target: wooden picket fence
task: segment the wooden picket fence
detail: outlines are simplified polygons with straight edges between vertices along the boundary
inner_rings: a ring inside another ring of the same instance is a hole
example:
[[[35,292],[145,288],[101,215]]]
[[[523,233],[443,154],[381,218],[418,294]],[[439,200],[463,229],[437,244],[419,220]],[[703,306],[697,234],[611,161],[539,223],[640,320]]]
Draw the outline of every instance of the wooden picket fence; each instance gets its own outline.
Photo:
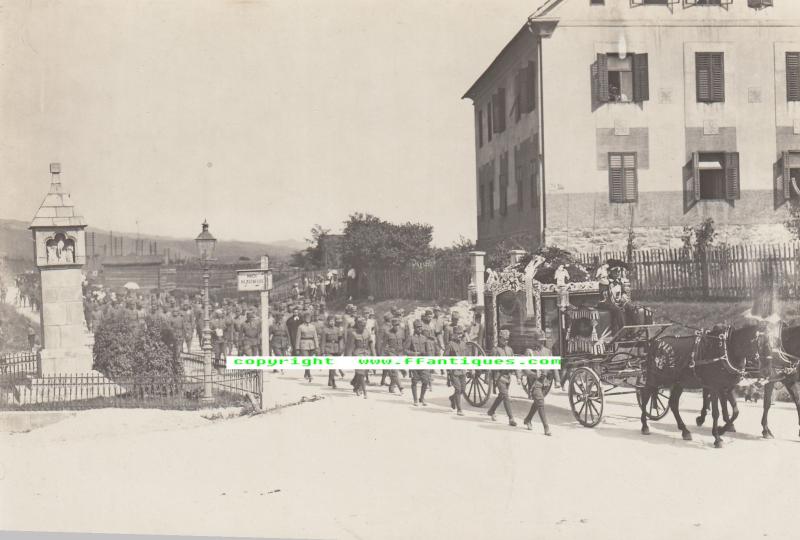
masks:
[[[606,252],[591,254],[580,254],[579,258],[583,264],[595,268],[599,262],[614,258],[629,262],[633,268],[629,276],[636,298],[665,299],[693,298],[748,299],[774,281],[782,298],[800,298],[800,243],[768,245],[739,245],[708,249],[704,254],[684,249],[633,250],[629,261],[625,252]]]
[[[455,299],[467,299],[469,281],[469,267],[441,264],[430,266],[417,266],[374,268],[366,270],[367,292],[376,299],[405,298],[423,300],[435,300],[448,298]]]

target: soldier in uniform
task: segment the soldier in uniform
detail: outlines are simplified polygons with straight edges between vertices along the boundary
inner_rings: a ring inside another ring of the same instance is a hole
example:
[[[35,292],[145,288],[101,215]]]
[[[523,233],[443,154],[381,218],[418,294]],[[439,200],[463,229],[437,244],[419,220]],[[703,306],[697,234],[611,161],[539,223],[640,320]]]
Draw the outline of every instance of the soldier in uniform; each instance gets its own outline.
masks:
[[[334,323],[335,327],[339,330],[343,338],[343,341],[346,336],[346,330],[344,326],[344,319],[342,314],[335,314],[334,317]],[[344,372],[340,369],[338,371],[341,378],[345,377],[344,376]],[[344,341],[343,342],[343,346],[341,350],[342,354],[344,351]]]
[[[328,356],[340,356],[344,348],[344,335],[340,327],[336,326],[335,316],[329,315],[326,321],[326,326],[322,329],[321,338],[321,354]],[[336,369],[329,369],[328,386],[333,388],[337,388],[335,379]]]
[[[400,325],[400,319],[395,317],[391,321],[391,328],[383,329],[380,342],[382,344],[378,355],[385,356],[396,356],[402,354],[404,340],[404,333]],[[394,394],[394,388],[397,387],[400,394],[402,395],[403,389],[398,376],[398,370],[394,369],[384,370],[384,374],[387,370],[390,379],[389,392]]]
[[[177,360],[180,356],[181,348],[183,341],[183,319],[179,312],[178,308],[174,308],[170,316],[167,320],[168,325],[172,332],[173,336],[173,341],[171,344],[173,348],[173,357]]]
[[[543,387],[546,376],[542,370],[522,370],[523,374],[527,376],[532,390],[531,395],[533,401],[530,409],[524,420],[524,424],[528,430],[532,430],[532,421],[534,416],[538,411],[544,430],[545,435],[550,436],[551,434],[546,416]],[[525,356],[551,356],[551,352],[543,344],[544,336],[541,331],[537,330],[533,335],[535,342],[534,347],[525,351]]]
[[[214,359],[218,361],[223,360],[226,353],[225,336],[225,323],[221,309],[216,309],[210,323],[211,333],[211,342],[213,350]]]
[[[289,334],[293,354],[298,354],[297,331],[299,327],[303,322],[299,314],[299,310],[296,305],[292,309],[292,314],[286,322],[286,326]]]
[[[425,356],[434,355],[435,347],[435,342],[423,333],[424,322],[416,319],[413,324],[414,332],[406,341],[404,345],[405,351],[407,355]],[[424,369],[410,369],[413,402],[414,406],[422,405],[427,406],[424,397],[430,385],[431,377],[430,370]],[[417,385],[421,382],[421,387],[418,400]]]
[[[453,393],[450,397],[451,408],[457,411],[458,416],[463,416],[461,404],[461,399],[466,383],[466,373],[464,369],[449,370],[449,376],[450,384],[453,388]],[[466,356],[467,352],[466,343],[464,339],[464,328],[457,324],[450,332],[450,338],[451,340],[448,344],[445,354],[447,356]]]
[[[492,373],[495,386],[499,394],[487,412],[493,421],[497,421],[495,413],[500,404],[502,403],[509,419],[509,423],[513,428],[517,425],[514,419],[509,394],[509,387],[511,380],[511,374],[514,373],[519,383],[519,376],[515,370],[494,370]],[[498,340],[498,344],[491,355],[501,357],[513,357],[515,354],[512,348],[507,344],[511,333],[506,329],[499,331]]]
[[[347,332],[346,336],[345,351],[345,356],[359,356],[374,355],[375,351],[374,344],[369,331],[366,327],[366,320],[362,317],[355,318],[355,326]],[[361,395],[366,399],[367,395],[365,379],[367,369],[356,369],[354,377],[351,383],[354,389],[354,393]]]
[[[383,346],[382,342],[384,333],[391,329],[392,324],[391,324],[393,317],[390,311],[383,314],[383,321],[379,328],[378,333],[378,338],[376,341],[376,348],[379,352],[383,350]],[[386,384],[385,380],[389,375],[389,369],[383,369],[380,382],[380,386],[385,386]]]
[[[277,356],[281,356],[286,355],[291,348],[291,344],[288,330],[282,319],[282,315],[279,310],[275,315],[275,319],[269,328],[270,334],[270,347],[272,355]]]
[[[314,356],[319,349],[319,338],[316,331],[316,328],[312,322],[312,316],[310,312],[305,312],[303,316],[303,321],[297,329],[297,347],[301,356]],[[306,369],[303,376],[310,382],[312,382],[312,375],[310,369]]]
[[[242,327],[244,355],[248,356],[252,356],[256,354],[261,340],[261,326],[259,321],[255,319],[252,311],[248,310],[246,314],[246,320]]]

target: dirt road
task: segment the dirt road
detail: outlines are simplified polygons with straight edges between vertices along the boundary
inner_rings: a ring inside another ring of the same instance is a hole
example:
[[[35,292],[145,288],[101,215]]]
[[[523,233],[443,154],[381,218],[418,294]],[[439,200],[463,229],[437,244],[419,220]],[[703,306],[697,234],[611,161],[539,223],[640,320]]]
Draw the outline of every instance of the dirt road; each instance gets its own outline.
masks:
[[[366,401],[345,390],[328,390],[321,372],[309,386],[298,372],[268,375],[286,392],[323,395],[325,399],[258,416],[213,422],[199,419],[196,413],[124,410],[86,411],[59,423],[26,433],[0,434],[0,528],[133,533],[156,533],[300,538],[395,539],[680,538],[794,538],[798,529],[795,489],[800,479],[800,441],[794,408],[778,403],[771,416],[775,440],[760,439],[760,405],[742,404],[737,434],[726,436],[724,449],[713,449],[709,427],[693,428],[695,441],[683,442],[671,416],[652,424],[652,435],[641,436],[634,396],[609,398],[604,423],[593,429],[582,428],[571,418],[565,393],[555,392],[547,398],[554,437],[544,437],[537,422],[533,432],[489,420],[483,410],[468,410],[465,417],[456,417],[447,405],[448,388],[439,380],[427,408],[413,408],[409,399],[375,389]],[[685,418],[694,424],[699,396],[684,394]],[[514,411],[520,421],[529,402],[517,398]]]

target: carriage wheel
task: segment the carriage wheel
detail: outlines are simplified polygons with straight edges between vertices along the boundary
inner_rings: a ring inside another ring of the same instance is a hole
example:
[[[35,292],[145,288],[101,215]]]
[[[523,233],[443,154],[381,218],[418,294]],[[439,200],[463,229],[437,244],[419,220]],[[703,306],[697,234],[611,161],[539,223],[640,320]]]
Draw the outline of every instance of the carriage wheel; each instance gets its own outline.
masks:
[[[471,406],[480,407],[486,404],[489,398],[489,372],[485,370],[472,370],[467,372],[466,377],[466,382],[464,390],[464,397]]]
[[[574,370],[570,379],[569,388],[569,396],[570,404],[573,414],[580,424],[586,427],[595,427],[602,418],[604,403],[604,393],[598,376],[591,368],[581,367]]]
[[[669,402],[670,396],[667,390],[659,388],[657,392],[651,396],[650,401],[645,409],[645,415],[651,420],[657,421],[665,417],[671,408]],[[642,408],[641,390],[637,388],[636,395],[638,405]]]

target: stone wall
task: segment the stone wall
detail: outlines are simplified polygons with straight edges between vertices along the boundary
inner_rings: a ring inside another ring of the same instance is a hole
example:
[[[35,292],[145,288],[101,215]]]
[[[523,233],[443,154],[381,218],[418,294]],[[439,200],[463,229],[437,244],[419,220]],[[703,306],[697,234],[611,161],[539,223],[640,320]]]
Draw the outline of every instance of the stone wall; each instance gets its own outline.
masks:
[[[628,239],[628,229],[619,227],[602,227],[598,228],[547,229],[547,243],[577,252],[594,253],[601,251],[625,251]],[[717,241],[735,245],[740,244],[772,244],[792,241],[791,233],[781,224],[763,224],[761,225],[739,225],[717,226]],[[636,249],[682,248],[681,236],[684,228],[677,226],[670,227],[634,227],[635,243]]]

